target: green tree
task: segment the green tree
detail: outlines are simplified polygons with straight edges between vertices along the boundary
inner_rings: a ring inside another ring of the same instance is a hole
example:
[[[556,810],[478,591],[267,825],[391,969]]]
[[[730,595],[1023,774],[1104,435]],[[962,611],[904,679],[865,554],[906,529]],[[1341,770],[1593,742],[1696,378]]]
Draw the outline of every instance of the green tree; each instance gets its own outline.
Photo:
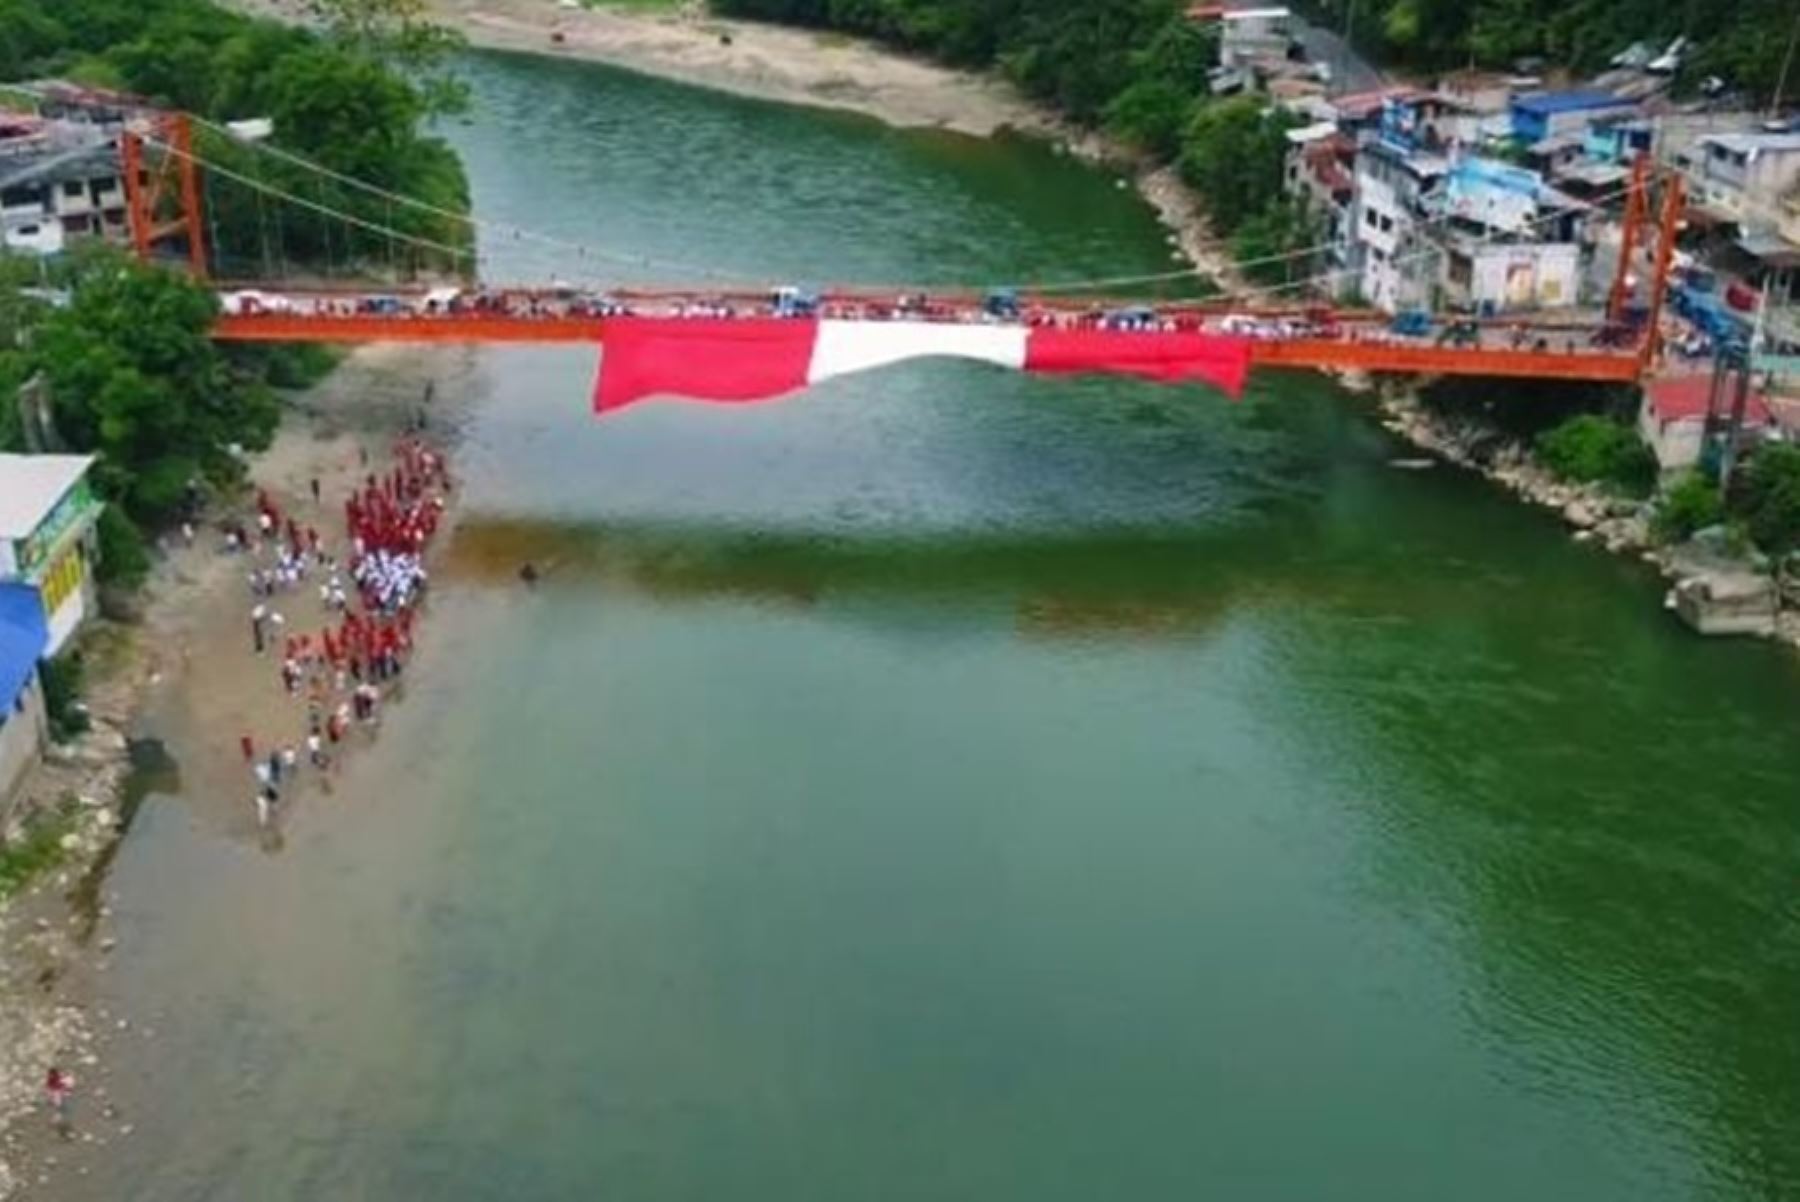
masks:
[[[1630,426],[1601,416],[1583,414],[1571,418],[1544,432],[1537,440],[1538,454],[1549,469],[1565,479],[1584,483],[1605,482],[1636,490],[1646,489],[1654,478],[1656,467],[1654,457]]]
[[[1261,211],[1243,222],[1232,236],[1232,256],[1243,265],[1247,275],[1263,284],[1277,285],[1305,279],[1315,274],[1318,266],[1317,253],[1307,253],[1324,241],[1324,224],[1301,199],[1279,196],[1267,204]]]
[[[1297,125],[1299,118],[1285,112],[1265,109],[1259,100],[1247,96],[1206,105],[1198,110],[1185,133],[1179,163],[1182,176],[1204,196],[1211,216],[1221,232],[1234,233],[1244,221],[1264,211],[1282,193],[1286,143],[1285,132]]]
[[[100,454],[95,476],[104,494],[140,523],[165,522],[175,513],[189,479],[202,475],[223,481],[238,472],[230,447],[266,448],[279,415],[271,392],[258,380],[232,373],[209,336],[217,305],[212,294],[183,276],[131,263],[111,254],[97,254],[85,266],[69,307],[45,318],[33,341],[32,356],[49,381],[58,431],[73,448]]]
[[[1751,537],[1758,546],[1771,553],[1783,554],[1800,548],[1800,447],[1787,444],[1775,444],[1761,447],[1751,460],[1732,499],[1732,508],[1743,515]]]
[[[1657,538],[1664,542],[1680,542],[1690,537],[1697,531],[1720,523],[1724,518],[1724,507],[1715,484],[1699,472],[1689,471],[1667,490],[1656,506],[1652,529]]]
[[[436,114],[460,111],[467,103],[467,92],[448,71],[448,59],[466,43],[461,35],[433,20],[426,0],[306,0],[306,8],[324,30],[329,41],[352,54],[393,70],[418,84],[418,95],[427,111]]]

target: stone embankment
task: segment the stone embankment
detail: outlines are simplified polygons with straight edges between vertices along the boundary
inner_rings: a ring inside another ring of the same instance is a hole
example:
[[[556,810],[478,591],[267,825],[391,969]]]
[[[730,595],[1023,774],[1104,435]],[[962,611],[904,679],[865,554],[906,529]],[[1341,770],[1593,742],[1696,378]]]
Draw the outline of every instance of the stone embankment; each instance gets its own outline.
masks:
[[[1597,485],[1572,484],[1559,479],[1537,463],[1529,447],[1482,422],[1445,417],[1423,408],[1410,391],[1385,393],[1380,401],[1383,426],[1396,435],[1446,461],[1479,472],[1527,502],[1556,512],[1578,542],[1595,544],[1614,554],[1637,556],[1671,582],[1664,604],[1701,634],[1750,634],[1774,638],[1800,649],[1800,584],[1777,582],[1763,557],[1733,552],[1715,532],[1703,532],[1688,543],[1673,547],[1660,545],[1651,533],[1652,503],[1618,496]]]

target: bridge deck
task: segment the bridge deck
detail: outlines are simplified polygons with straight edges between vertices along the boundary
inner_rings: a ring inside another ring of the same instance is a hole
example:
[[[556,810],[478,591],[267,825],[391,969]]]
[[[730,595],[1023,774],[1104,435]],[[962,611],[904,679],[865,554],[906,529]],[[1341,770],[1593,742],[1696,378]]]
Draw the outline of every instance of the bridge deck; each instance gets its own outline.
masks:
[[[1631,383],[1640,377],[1641,365],[1636,351],[1552,350],[1439,346],[1424,342],[1391,340],[1381,337],[1254,339],[1251,362],[1260,367],[1365,371],[1425,375],[1461,375]],[[597,344],[605,342],[606,318],[547,316],[535,317],[472,313],[422,315],[257,313],[219,316],[214,335],[221,340],[344,343],[385,342],[404,343]]]

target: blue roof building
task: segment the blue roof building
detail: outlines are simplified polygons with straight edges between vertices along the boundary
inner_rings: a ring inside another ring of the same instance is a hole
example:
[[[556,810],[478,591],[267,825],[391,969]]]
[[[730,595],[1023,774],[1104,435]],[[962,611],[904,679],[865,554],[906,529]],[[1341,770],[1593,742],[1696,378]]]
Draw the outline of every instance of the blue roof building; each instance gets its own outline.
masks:
[[[34,587],[13,583],[0,583],[0,809],[10,797],[14,786],[40,754],[46,735],[46,717],[37,678],[37,664],[48,646],[49,634],[42,600]]]
[[[1527,145],[1535,145],[1549,139],[1572,134],[1581,134],[1597,119],[1631,112],[1638,107],[1637,102],[1597,90],[1575,90],[1571,91],[1532,93],[1513,98],[1510,106],[1511,128],[1513,139]]]

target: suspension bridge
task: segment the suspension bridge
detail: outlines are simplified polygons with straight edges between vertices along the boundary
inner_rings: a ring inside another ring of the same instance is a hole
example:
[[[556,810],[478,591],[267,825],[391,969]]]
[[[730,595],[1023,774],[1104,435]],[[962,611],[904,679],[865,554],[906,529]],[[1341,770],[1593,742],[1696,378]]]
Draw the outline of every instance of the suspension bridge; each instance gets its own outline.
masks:
[[[383,189],[262,142],[228,141],[229,131],[186,114],[160,113],[130,121],[118,139],[132,248],[143,261],[182,266],[222,295],[215,337],[232,342],[583,344],[605,347],[598,407],[607,408],[607,373],[615,405],[659,392],[723,400],[759,399],[847,371],[928,355],[960,356],[1029,370],[1118,372],[1171,381],[1200,379],[1235,393],[1253,368],[1630,383],[1659,371],[1663,357],[1663,316],[1684,195],[1679,175],[1658,179],[1641,160],[1614,198],[1625,202],[1616,270],[1605,306],[1552,316],[1536,312],[1493,318],[1414,314],[1410,324],[1371,310],[1337,310],[1311,298],[1332,272],[1204,300],[1143,299],[1143,290],[1199,281],[1197,268],[1115,279],[949,287],[837,287],[804,293],[791,286],[749,283],[691,263],[664,265],[703,284],[604,289],[558,283],[507,287],[483,282],[470,244],[483,229],[548,244],[564,263],[595,257],[655,270],[655,261],[502,225]],[[352,278],[308,279],[270,249],[268,213],[320,226],[329,251],[334,224],[346,255],[363,252]],[[222,239],[205,201],[211,187],[233,186],[253,196],[263,229],[259,269],[245,275],[215,270]],[[463,246],[398,227],[395,212],[415,214],[469,235]],[[270,182],[248,164],[267,156],[288,182]],[[1306,260],[1329,248],[1310,247],[1266,260]],[[1445,252],[1429,245],[1405,256],[1426,263]]]

